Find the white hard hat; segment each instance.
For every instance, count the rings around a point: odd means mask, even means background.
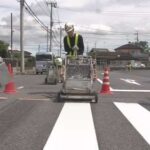
[[[72,24],[66,23],[65,26],[65,30],[66,32],[70,32],[70,31],[74,30],[74,25]]]

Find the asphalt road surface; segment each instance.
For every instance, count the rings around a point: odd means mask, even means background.
[[[17,93],[11,94],[2,93],[4,89],[1,89],[0,98],[0,150],[86,150],[150,150],[150,70],[135,70],[128,72],[124,70],[118,71],[110,71],[109,73],[110,89],[113,94],[100,94],[102,87],[102,82],[104,75],[102,71],[98,73],[98,79],[95,83],[94,87],[98,94],[98,103],[94,104],[86,102],[75,102],[57,103],[57,94],[63,84],[51,85],[45,85],[44,82],[45,75],[16,75],[13,80],[15,84]]]

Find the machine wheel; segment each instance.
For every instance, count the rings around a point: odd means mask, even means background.
[[[57,83],[57,79],[54,80],[54,85],[58,84]]]
[[[97,103],[98,101],[98,97],[97,93],[94,93],[95,99],[93,99],[92,98],[91,103]]]
[[[98,96],[96,92],[95,94],[95,103],[99,102],[98,101]]]
[[[61,97],[61,92],[59,92],[57,96],[57,102],[62,102],[63,100]]]
[[[48,84],[47,79],[46,77],[45,80],[45,84]]]

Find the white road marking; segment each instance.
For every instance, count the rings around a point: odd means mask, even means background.
[[[102,85],[103,81],[98,78],[97,77],[97,81],[99,81]]]
[[[0,101],[1,100],[9,99],[7,97],[0,97]]]
[[[101,83],[102,85],[103,83],[103,81],[98,78],[97,77],[97,81]],[[111,92],[113,90],[111,86],[110,89]]]
[[[23,86],[19,86],[21,87],[17,87],[17,89],[23,89],[25,87]]]
[[[137,90],[123,89],[114,89],[111,87],[110,86],[110,91],[119,92],[146,92],[144,93],[148,92],[149,94],[150,90]],[[103,81],[98,78],[97,77],[97,81],[101,83],[102,85]]]
[[[141,85],[141,84],[136,82],[135,80],[131,79],[126,79],[120,78],[120,80],[122,80],[128,83],[139,85]]]
[[[147,142],[149,145],[150,143],[150,112],[138,104],[132,103],[120,103],[116,102],[114,103],[117,107],[130,122],[135,128],[142,136]]]
[[[95,130],[92,115],[91,108],[89,103],[65,103],[63,108],[52,131],[50,136],[43,150],[99,150],[98,145]]]
[[[146,92],[144,93],[148,92],[149,94],[150,90],[135,90],[123,89],[113,89],[110,91],[112,91],[116,92],[114,91],[119,92]]]
[[[19,98],[16,100],[31,100],[35,101],[33,100],[38,101],[49,101],[51,99],[47,98],[34,98],[30,97],[32,98],[28,97],[23,97],[25,98]]]

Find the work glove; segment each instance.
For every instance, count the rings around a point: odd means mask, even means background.
[[[79,49],[79,48],[76,44],[72,49],[76,51],[80,50]]]

